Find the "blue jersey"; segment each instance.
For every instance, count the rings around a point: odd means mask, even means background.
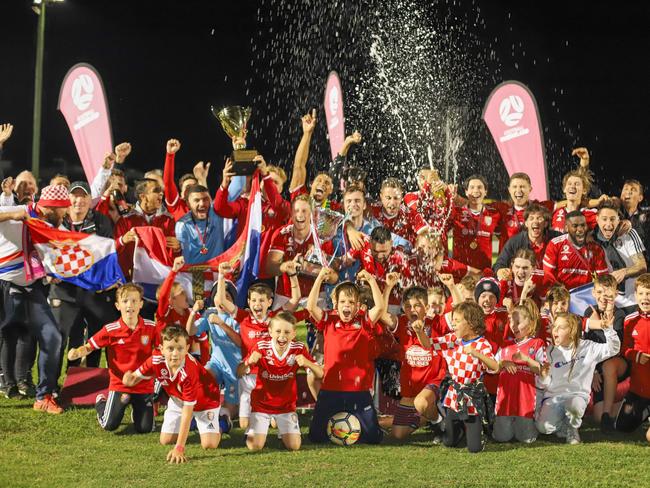
[[[207,320],[210,314],[215,313],[229,326],[239,335],[240,329],[239,324],[228,314],[219,312],[214,307],[206,310],[202,318],[198,319],[195,323],[197,327],[197,335],[206,332],[209,334],[212,345],[212,351],[209,363],[216,364],[222,377],[233,382],[237,381],[236,371],[238,364],[242,361],[241,349],[231,340],[220,326],[216,324],[212,324]]]
[[[196,220],[190,212],[177,221],[175,228],[176,237],[181,244],[183,254],[186,264],[191,264],[202,263],[223,253],[224,247],[223,219],[217,215],[213,207],[211,206],[208,213],[208,218],[204,220]],[[205,248],[207,252],[200,252]]]

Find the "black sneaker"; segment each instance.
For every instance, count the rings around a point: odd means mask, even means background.
[[[36,390],[34,385],[28,380],[22,380],[17,382],[17,387],[20,395],[26,398],[35,398]]]
[[[602,433],[606,434],[610,434],[615,432],[614,421],[608,413],[603,413],[601,417],[600,428]]]
[[[17,385],[11,385],[6,387],[4,394],[7,399],[15,399],[20,398],[21,395],[18,389]]]

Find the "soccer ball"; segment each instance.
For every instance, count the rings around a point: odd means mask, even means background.
[[[338,445],[347,446],[351,445],[357,442],[361,434],[361,426],[357,417],[349,412],[338,412],[329,419],[327,427],[327,433],[331,442]]]

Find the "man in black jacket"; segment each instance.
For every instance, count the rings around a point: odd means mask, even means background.
[[[549,229],[550,215],[546,208],[536,203],[529,204],[524,213],[524,229],[507,241],[502,251],[499,255],[493,267],[498,279],[504,279],[504,274],[510,267],[513,258],[518,250],[524,248],[528,248],[534,251],[537,257],[537,268],[542,269],[542,260],[548,242],[561,234],[558,232]]]
[[[79,347],[85,343],[84,330],[88,329],[88,338],[96,333],[102,326],[119,318],[119,314],[114,305],[115,301],[115,288],[98,292],[84,289],[69,283],[53,280],[50,290],[48,299],[53,313],[59,326],[62,337],[61,355],[59,365],[59,376],[64,353],[69,339],[70,347]],[[62,225],[69,230],[113,238],[113,226],[111,220],[103,214],[94,211],[90,208],[92,199],[89,184],[79,181],[71,183],[70,190],[71,205]],[[86,357],[86,365],[95,367],[99,366],[101,351],[96,351]],[[69,361],[68,366],[79,365]]]

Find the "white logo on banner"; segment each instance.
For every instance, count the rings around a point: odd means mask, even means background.
[[[74,105],[81,111],[86,110],[90,105],[93,99],[94,85],[90,75],[83,74],[74,80],[72,87],[72,97]]]
[[[332,118],[331,119],[329,124],[329,128],[331,129],[339,125],[339,119],[338,113],[340,101],[340,96],[339,91],[337,86],[333,86],[328,95],[328,99],[330,112]]]
[[[511,127],[516,126],[523,117],[524,105],[522,99],[516,95],[511,95],[502,101],[499,107],[499,112],[501,120],[508,126]]]

